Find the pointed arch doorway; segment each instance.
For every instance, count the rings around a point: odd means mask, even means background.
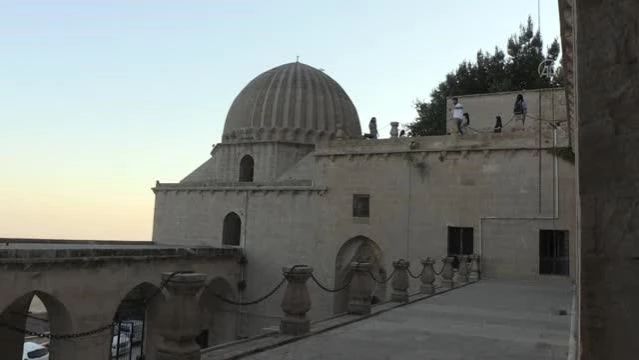
[[[371,272],[377,280],[381,280],[386,279],[387,273],[385,267],[383,252],[377,243],[364,236],[356,236],[345,242],[340,248],[337,254],[335,262],[335,288],[344,286],[350,275],[350,264],[355,261],[368,261],[373,264]],[[348,289],[335,293],[333,309],[335,314],[343,313],[348,310],[348,305],[349,293]],[[374,283],[373,298],[373,302],[381,302],[385,301],[387,284],[382,284]]]

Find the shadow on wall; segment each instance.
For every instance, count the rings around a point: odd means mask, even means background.
[[[205,348],[232,341],[237,340],[237,317],[238,313],[236,305],[230,304],[220,299],[220,297],[233,301],[237,301],[237,297],[230,283],[224,279],[219,277],[212,280],[202,291],[200,295],[199,302],[202,315],[201,332],[197,339],[197,341],[201,348]]]

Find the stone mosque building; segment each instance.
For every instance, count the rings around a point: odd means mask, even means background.
[[[313,267],[315,276],[327,286],[338,287],[345,281],[348,263],[364,255],[374,259],[374,274],[383,280],[392,270],[392,260],[408,259],[414,271],[420,271],[419,259],[458,254],[480,254],[483,277],[528,279],[543,276],[575,276],[575,179],[574,154],[566,150],[572,142],[567,116],[564,90],[527,91],[530,119],[525,128],[494,133],[490,131],[496,112],[503,112],[504,123],[509,119],[515,94],[494,94],[459,97],[473,117],[473,130],[464,136],[399,137],[364,139],[357,110],[344,89],[326,73],[298,61],[273,68],[256,77],[237,96],[229,109],[220,143],[215,144],[208,160],[178,183],[157,183],[153,190],[155,194],[153,241],[157,244],[240,248],[246,257],[239,284],[231,284],[238,299],[248,301],[264,295],[280,281],[282,267],[303,263]],[[249,336],[277,324],[280,318],[280,297],[273,297],[261,304],[232,308],[238,325],[234,338]],[[346,310],[347,293],[329,294],[310,284],[313,320]],[[387,288],[379,285],[375,295],[382,300],[387,299]]]

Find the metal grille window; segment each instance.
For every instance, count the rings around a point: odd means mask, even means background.
[[[370,195],[357,194],[353,196],[353,217],[364,218],[370,218]]]

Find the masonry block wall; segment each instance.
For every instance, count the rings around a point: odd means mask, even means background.
[[[527,90],[516,92],[508,92],[457,96],[462,104],[465,112],[468,112],[471,120],[470,126],[475,129],[482,130],[492,130],[495,125],[496,115],[501,116],[503,125],[510,121],[513,115],[514,104],[517,94],[522,94],[526,100],[529,118],[526,120],[525,127],[529,129],[536,129],[538,123],[536,119],[542,119],[546,121],[567,121],[566,93],[563,88],[553,88],[551,89]],[[452,97],[448,97],[447,102],[447,120],[452,112]],[[447,127],[452,134],[456,131],[455,125],[449,121]],[[508,132],[514,127],[515,123],[511,123],[503,129]],[[541,98],[541,114],[540,111],[540,96]],[[561,126],[567,126],[566,122]]]
[[[540,151],[535,138],[521,134],[496,134],[459,139],[447,136],[441,137],[334,142],[320,147],[303,160],[305,171],[289,171],[292,181],[297,173],[309,176],[306,186],[292,188],[272,182],[268,186],[249,189],[236,186],[224,190],[214,186],[197,190],[156,190],[156,209],[153,240],[162,243],[220,246],[225,215],[235,211],[242,219],[242,239],[240,245],[246,253],[248,261],[244,275],[248,285],[242,299],[251,301],[270,291],[280,281],[282,267],[300,264],[314,266],[316,277],[329,287],[336,286],[336,259],[341,248],[350,239],[362,235],[377,244],[383,253],[384,271],[391,273],[393,260],[404,258],[412,261],[414,271],[419,271],[419,260],[428,256],[438,258],[447,255],[447,227],[454,226],[473,228],[475,253],[482,254],[485,276],[505,278],[534,278],[539,276],[539,229],[558,229],[568,231],[570,248],[574,253],[574,165],[568,160],[553,156],[551,136],[545,131]],[[244,335],[252,335],[267,327],[276,326],[281,314],[281,293],[265,302],[241,309]],[[333,297],[309,282],[313,305],[310,315],[314,320],[332,315]],[[370,194],[370,217],[353,218],[353,194]],[[558,146],[566,146],[564,138]]]

